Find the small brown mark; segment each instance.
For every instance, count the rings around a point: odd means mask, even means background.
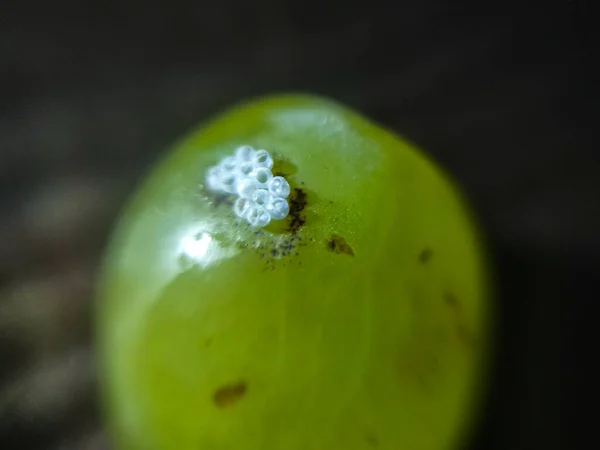
[[[419,256],[419,260],[421,264],[425,264],[429,262],[431,259],[433,255],[433,251],[429,248],[425,248],[420,252]]]
[[[205,339],[204,346],[206,347],[210,347],[213,341],[213,338],[212,337]]]
[[[377,447],[379,444],[377,437],[372,434],[370,434],[365,437],[366,442],[373,447]]]
[[[294,188],[289,198],[289,224],[288,229],[292,234],[296,234],[303,225],[305,224],[306,220],[304,213],[307,203],[307,193],[302,189],[298,188]]]
[[[272,172],[274,176],[282,176],[286,178],[290,177],[296,173],[298,169],[296,165],[286,158],[279,154],[274,154],[274,163],[272,168]]]
[[[446,291],[443,296],[445,301],[448,306],[454,309],[459,309],[460,305],[457,298],[452,292]]]
[[[448,291],[444,293],[444,299],[447,305],[454,311],[456,323],[456,335],[461,344],[466,348],[473,348],[476,344],[476,340],[473,333],[464,323],[463,311],[462,311],[460,302],[456,296],[451,292]]]
[[[328,250],[337,254],[346,254],[351,256],[355,256],[354,252],[352,248],[342,236],[336,235],[332,235],[330,239],[327,240],[326,244]]]
[[[223,204],[225,205],[232,206],[234,202],[232,196],[229,194],[218,194],[214,196],[214,204],[213,202],[214,207],[217,207]]]
[[[234,384],[226,385],[216,390],[213,396],[213,400],[216,406],[222,408],[226,408],[231,406],[235,404],[246,394],[247,390],[247,386],[245,382],[241,382]]]

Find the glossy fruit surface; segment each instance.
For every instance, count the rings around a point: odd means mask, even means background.
[[[464,203],[452,182],[417,149],[341,105],[318,97],[290,95],[263,99],[233,108],[176,145],[143,182],[120,218],[108,251],[98,301],[98,338],[107,420],[119,450],[442,450],[454,448],[470,421],[483,366],[486,345],[487,277],[477,232]],[[282,175],[291,183],[290,216],[261,230],[253,228],[233,215],[231,199],[204,187],[207,169],[243,144],[270,151],[274,159],[273,173]]]

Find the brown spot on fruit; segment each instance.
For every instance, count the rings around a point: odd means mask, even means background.
[[[377,437],[372,434],[370,434],[366,436],[365,439],[368,444],[373,447],[377,447],[379,443]]]
[[[233,206],[234,200],[233,202],[233,197],[229,194],[217,194],[214,196],[213,203],[214,207],[217,207],[221,205]]]
[[[351,246],[347,242],[344,238],[338,235],[332,235],[330,239],[327,240],[326,245],[328,250],[337,254],[341,254],[341,253],[353,256],[355,255],[353,250]]]
[[[289,223],[288,230],[295,234],[303,226],[306,221],[304,213],[307,203],[307,194],[302,188],[294,188],[291,193],[289,199],[289,213],[288,217]]]
[[[458,340],[463,347],[470,349],[476,345],[476,340],[473,332],[469,329],[465,323],[465,319],[461,305],[457,297],[451,292],[444,292],[444,301],[453,311],[454,318],[456,325],[456,335]]]
[[[274,155],[274,163],[272,169],[273,176],[282,176],[287,178],[293,175],[297,172],[297,168],[292,162],[285,158],[281,155]]]
[[[455,309],[459,309],[460,305],[456,296],[451,292],[446,291],[443,296],[445,301],[448,306]]]
[[[243,381],[238,383],[224,386],[216,390],[213,396],[213,400],[215,405],[220,408],[224,408],[229,407],[233,405],[239,401],[245,394],[247,390],[247,386]]]
[[[425,264],[429,262],[431,259],[433,255],[433,251],[429,248],[425,248],[420,252],[419,256],[419,260],[421,264]]]

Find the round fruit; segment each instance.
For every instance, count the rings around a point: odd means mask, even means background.
[[[488,287],[485,263],[475,225],[455,185],[435,165],[409,144],[335,102],[316,97],[291,95],[264,99],[234,108],[180,142],[150,174],[131,201],[118,224],[107,255],[98,302],[98,338],[107,421],[119,450],[443,450],[455,447],[471,422],[482,375],[487,336]],[[261,188],[264,202],[278,201],[277,211],[254,203],[258,185],[234,184],[254,170],[242,164],[260,164],[271,172],[260,177],[280,183],[271,191]],[[241,168],[233,178],[219,171],[236,169],[237,157]],[[258,161],[253,150],[266,150]]]

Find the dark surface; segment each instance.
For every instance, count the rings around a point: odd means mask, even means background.
[[[1,2],[0,13],[0,449],[107,449],[94,402],[94,357],[90,347],[90,305],[98,260],[117,212],[141,176],[166,147],[199,122],[232,103],[254,95],[283,90],[317,92],[346,102],[425,148],[463,185],[486,229],[497,269],[500,323],[492,386],[481,425],[471,445],[472,450],[576,449],[575,440],[591,432],[580,423],[580,406],[589,387],[584,347],[591,341],[591,308],[600,244],[599,188],[591,116],[586,107],[594,80],[587,64],[592,55],[589,2],[567,1],[530,11],[521,8],[509,11],[506,3],[487,13],[453,2],[412,1],[385,8],[372,1],[365,4],[261,1],[173,2],[161,9],[152,1],[59,2]]]

